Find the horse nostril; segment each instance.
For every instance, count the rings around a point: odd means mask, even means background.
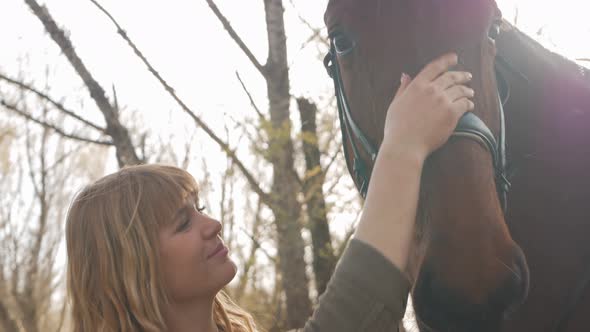
[[[472,304],[460,295],[456,290],[452,290],[439,281],[432,272],[423,270],[417,283],[413,293],[413,303],[416,313],[418,322],[423,325],[429,327],[425,330],[442,331],[494,331],[493,329],[489,330],[487,329],[494,326],[494,321],[489,319],[484,313],[485,305]]]
[[[515,245],[511,263],[500,261],[505,270],[495,270],[495,283],[487,284],[488,288],[483,302],[473,302],[473,293],[461,288],[461,284],[456,284],[445,282],[438,276],[426,261],[423,265],[413,291],[413,303],[418,320],[430,328],[437,331],[498,331],[503,320],[517,309],[526,299],[529,287],[529,273],[525,257],[521,249]]]

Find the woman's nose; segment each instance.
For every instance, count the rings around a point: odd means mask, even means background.
[[[222,230],[222,226],[220,222],[212,218],[207,217],[201,231],[202,231],[202,234],[203,238],[208,239],[216,237],[221,231]]]

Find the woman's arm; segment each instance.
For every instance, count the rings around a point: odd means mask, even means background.
[[[372,178],[368,189],[366,202],[355,234],[355,238],[372,246],[397,267],[401,270],[405,270],[407,259],[412,238],[414,222],[416,216],[421,176],[424,158],[420,155],[411,151],[404,150],[394,147],[380,150],[373,169]]]

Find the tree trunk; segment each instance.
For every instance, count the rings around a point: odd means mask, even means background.
[[[270,118],[272,126],[272,132],[270,136],[269,153],[273,168],[273,177],[272,190],[274,203],[272,209],[276,219],[278,243],[279,265],[282,276],[283,287],[285,291],[287,307],[287,320],[288,328],[300,327],[304,325],[312,311],[308,290],[308,279],[306,273],[306,265],[304,259],[304,244],[302,236],[302,227],[300,218],[301,206],[297,199],[299,185],[294,166],[294,150],[291,138],[290,101],[290,88],[285,29],[283,15],[284,10],[281,0],[264,0],[269,46],[268,60],[266,66],[267,91],[269,100]]]
[[[8,309],[4,306],[2,302],[0,302],[0,331],[12,332],[16,332],[19,331],[16,321],[11,318]]]
[[[332,245],[323,190],[323,185],[325,177],[320,162],[320,152],[318,144],[318,139],[316,122],[317,106],[304,98],[298,98],[297,101],[301,119],[301,124],[302,128],[301,133],[306,166],[306,174],[303,181],[303,188],[307,208],[308,222],[308,227],[311,233],[313,249],[313,267],[318,298],[325,290],[336,264],[336,259]]]

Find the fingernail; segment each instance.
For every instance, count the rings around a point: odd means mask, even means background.
[[[401,76],[400,82],[403,84],[404,83],[409,79],[409,77],[406,73],[402,73]]]

